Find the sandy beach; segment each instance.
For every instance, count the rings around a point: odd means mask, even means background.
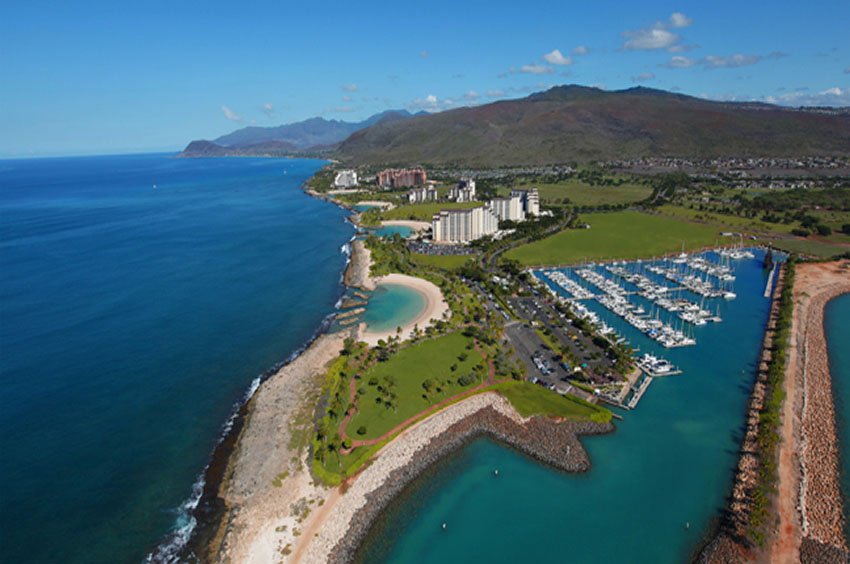
[[[778,504],[780,521],[778,534],[771,548],[771,561],[776,562],[847,562],[848,548],[843,533],[844,521],[839,478],[839,455],[834,404],[823,323],[824,307],[834,297],[850,292],[850,260],[837,262],[802,264],[797,266],[794,288],[794,306],[788,367],[785,382],[787,398],[783,410],[783,441],[780,451]]]
[[[385,220],[381,222],[383,226],[394,226],[407,227],[418,233],[431,228],[431,223],[423,221],[405,220]]]
[[[423,330],[431,323],[447,316],[449,312],[449,308],[439,288],[431,282],[420,278],[396,273],[388,274],[371,280],[375,286],[383,284],[398,284],[412,289],[423,295],[426,303],[422,311],[415,317],[401,327],[401,336],[403,340],[411,337],[415,327]],[[359,329],[359,339],[372,346],[376,345],[379,340],[385,340],[390,337],[398,334],[396,330],[377,332],[369,330],[365,323],[361,323]]]

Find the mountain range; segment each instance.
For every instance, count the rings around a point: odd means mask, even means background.
[[[715,101],[644,87],[615,91],[567,84],[521,98],[434,113],[384,112],[356,124],[318,118],[275,128],[245,128],[215,140],[215,146],[189,144],[184,156],[221,156],[194,152],[255,154],[292,153],[320,147],[341,161],[355,165],[382,165],[497,166],[551,164],[646,157],[754,157],[847,156],[850,145],[850,113],[845,110],[794,109],[762,103]]]
[[[414,115],[405,110],[389,110],[371,116],[361,122],[349,122],[338,120],[329,120],[317,117],[298,122],[271,127],[248,126],[217,138],[211,141],[201,140],[192,141],[180,155],[187,157],[239,156],[278,156],[303,153],[326,153],[354,132],[381,122],[406,119]]]

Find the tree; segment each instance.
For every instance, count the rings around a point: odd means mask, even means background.
[[[832,229],[828,226],[823,224],[819,224],[815,226],[815,228],[818,234],[822,236],[828,236],[832,234]]]
[[[841,232],[845,234],[850,235],[850,223],[846,223],[848,224],[843,224],[841,228]]]
[[[361,425],[356,431],[358,435],[364,435],[367,433],[367,429],[366,426]]]

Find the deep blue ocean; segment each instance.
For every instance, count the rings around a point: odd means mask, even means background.
[[[0,431],[0,562],[139,562],[180,519],[180,505],[192,495],[192,486],[208,459],[226,420],[258,375],[289,356],[312,336],[341,294],[340,275],[346,260],[340,249],[354,233],[341,209],[303,194],[299,185],[324,163],[316,160],[238,159],[178,159],[162,154],[146,155],[0,161]]]

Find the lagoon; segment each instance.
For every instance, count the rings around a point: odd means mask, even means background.
[[[371,295],[362,319],[366,323],[369,330],[373,332],[379,332],[392,331],[416,318],[426,307],[426,297],[416,290],[399,284],[380,284]]]

